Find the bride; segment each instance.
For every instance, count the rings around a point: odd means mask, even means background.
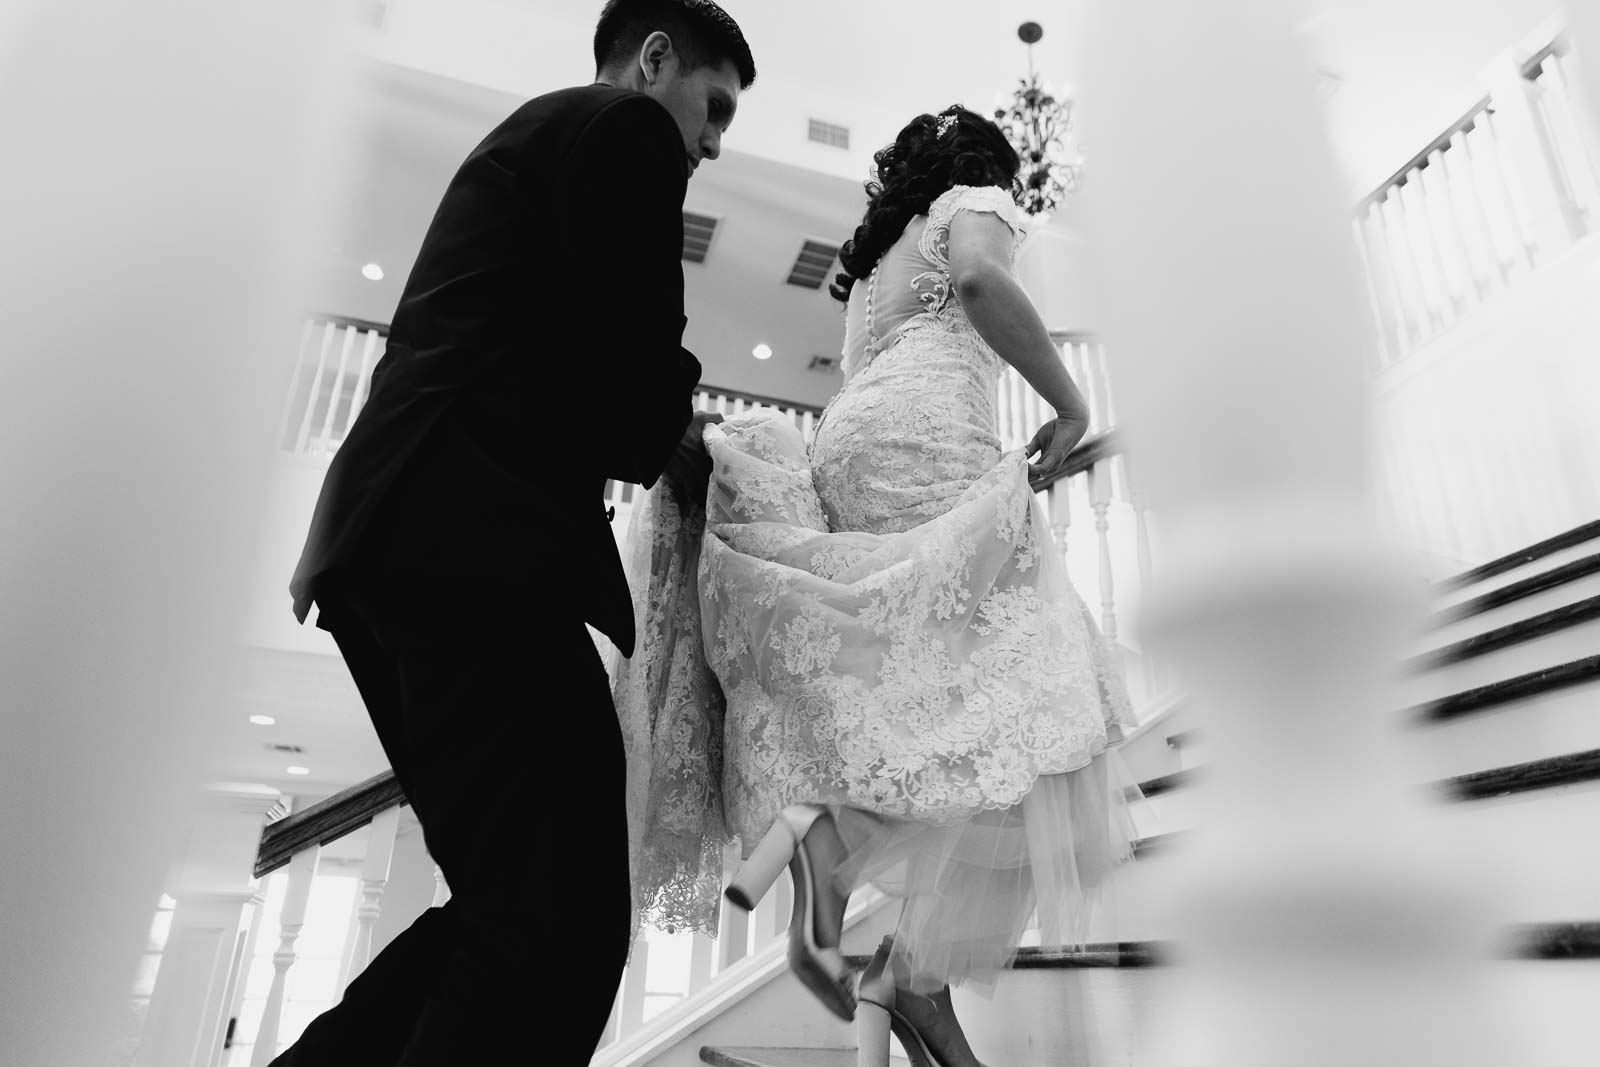
[[[714,930],[723,841],[737,834],[747,859],[725,892],[732,902],[751,909],[787,866],[796,880],[789,958],[798,977],[839,1017],[860,1016],[864,1056],[885,1055],[891,1026],[918,1064],[976,1064],[950,1010],[949,986],[962,983],[988,993],[1035,916],[1046,945],[1083,942],[1090,899],[1132,849],[1123,778],[1106,751],[1130,716],[1124,685],[1087,608],[1070,585],[1028,480],[1055,471],[1086,432],[1087,408],[1014,272],[1024,219],[1013,198],[1020,160],[998,127],[958,106],[913,120],[878,156],[865,219],[843,251],[834,296],[846,302],[842,389],[824,411],[808,448],[790,418],[765,409],[704,427],[712,468],[706,493],[663,484],[636,513],[627,551],[642,643],[632,662],[615,662],[615,693],[627,740],[636,906],[656,924]],[[870,883],[905,900],[897,929],[860,977],[850,974],[838,943],[849,892]],[[996,382],[1008,363],[1058,412],[1021,452],[1002,453],[995,429]]]

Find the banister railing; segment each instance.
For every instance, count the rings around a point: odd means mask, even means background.
[[[406,800],[392,770],[387,770],[297,813],[296,812],[268,825],[263,832],[254,870],[254,877],[263,877],[288,864],[293,856],[312,847],[330,844],[369,823],[383,811],[406,804]]]
[[[1554,255],[1564,245],[1594,232],[1600,204],[1600,170],[1591,137],[1578,122],[1568,76],[1571,53],[1564,37],[1560,37],[1506,73],[1506,78],[1356,205],[1353,233],[1366,269],[1369,299],[1379,325],[1382,358],[1387,366],[1437,335]]]

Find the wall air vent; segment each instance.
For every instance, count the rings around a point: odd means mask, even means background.
[[[831,147],[848,150],[850,141],[850,130],[846,127],[811,118],[809,122],[808,139],[812,142],[821,144]]]
[[[829,276],[831,269],[839,254],[840,246],[816,239],[808,238],[804,242],[796,261],[787,280],[788,284],[813,289],[820,289]]]
[[[304,750],[301,746],[289,744],[270,744],[266,746],[268,750],[280,753],[293,754],[303,754]]]
[[[684,210],[682,217],[684,234],[682,256],[683,262],[704,263],[707,258],[712,240],[721,219],[717,217]]]
[[[832,375],[838,371],[839,361],[838,357],[827,357],[814,354],[810,359],[807,369],[813,372]]]

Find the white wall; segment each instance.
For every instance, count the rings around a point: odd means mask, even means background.
[[[1600,517],[1600,305],[1600,237],[1593,236],[1385,372],[1377,380],[1376,424],[1382,473],[1401,538],[1415,549],[1475,565]]]

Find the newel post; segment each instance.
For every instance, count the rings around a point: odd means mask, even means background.
[[[1501,1011],[1486,983],[1497,918],[1481,863],[1471,864],[1393,763],[1387,680],[1419,605],[1376,531],[1366,377],[1374,334],[1335,162],[1322,126],[1311,61],[1300,52],[1288,6],[1265,0],[1143,0],[1086,6],[1080,57],[1083,112],[1094,121],[1094,176],[1084,184],[1097,261],[1106,279],[1108,340],[1117,349],[1120,418],[1149,503],[1162,514],[1162,575],[1141,615],[1147,644],[1189,692],[1212,753],[1199,790],[1205,816],[1171,878],[1177,956],[1141,1061],[1173,1067],[1278,1067],[1289,1064],[1407,1067],[1423,1062],[1482,1067],[1512,1062],[1497,1041]]]
[[[217,784],[207,787],[204,802],[189,834],[184,856],[175,869],[168,889],[176,904],[135,1062],[150,1067],[213,1067],[221,1062],[230,1006],[236,1002],[254,930],[263,902],[260,887],[252,872],[266,815],[281,797],[278,791],[261,785]]]

